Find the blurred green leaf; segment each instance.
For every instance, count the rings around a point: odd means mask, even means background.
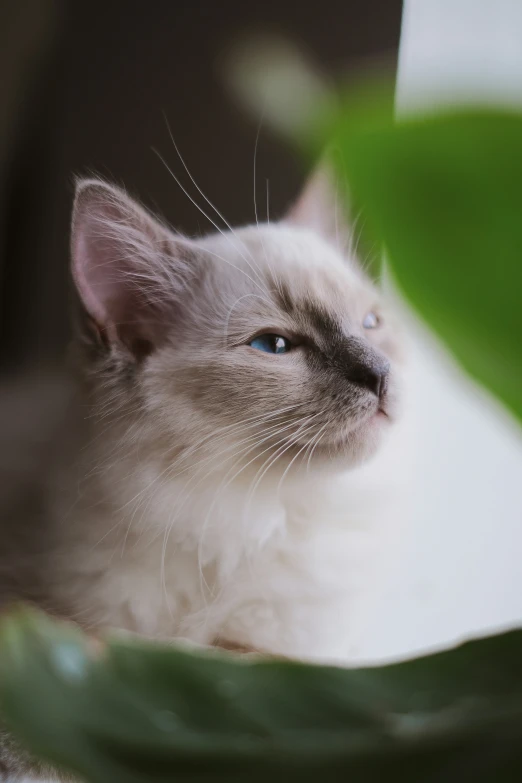
[[[0,698],[2,710],[13,730],[35,753],[76,772],[92,783],[135,783],[177,781],[256,781],[277,780],[365,782],[395,780],[407,783],[521,780],[522,770],[522,630],[466,644],[454,650],[395,665],[356,670],[309,666],[287,662],[240,662],[216,653],[196,654],[143,643],[111,642],[102,654],[94,655],[82,635],[34,614],[26,613],[4,620],[0,634]]]
[[[494,110],[480,110],[430,116],[394,123],[387,111],[378,112],[378,101],[361,108],[349,100],[324,138],[340,153],[333,156],[358,203],[362,204],[372,238],[384,244],[395,275],[413,305],[435,329],[469,373],[495,393],[518,417],[522,419],[522,310],[520,299],[522,292],[522,115]]]
[[[371,73],[353,82],[346,94],[337,96],[306,57],[289,42],[251,39],[235,53],[227,80],[234,94],[249,111],[261,112],[270,126],[303,152],[316,158],[325,147],[330,149],[342,183],[347,183],[352,204],[365,213],[363,239],[367,248],[385,245],[395,276],[412,304],[438,333],[469,373],[496,394],[520,420],[522,416],[522,308],[519,303],[522,289],[522,114],[487,107],[457,110],[395,121],[393,85]]]

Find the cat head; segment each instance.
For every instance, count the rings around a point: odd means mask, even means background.
[[[401,347],[398,334],[380,294],[343,243],[350,233],[343,225],[325,170],[314,176],[289,214],[280,222],[216,232],[197,241],[175,234],[119,189],[94,179],[78,182],[72,225],[72,273],[82,305],[85,368],[93,386],[94,410],[128,428],[139,426],[141,453],[184,470],[225,471],[231,478],[257,470],[269,475],[290,469],[356,464],[372,454],[396,418]]]

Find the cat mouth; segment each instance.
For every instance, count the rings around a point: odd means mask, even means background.
[[[380,400],[377,406],[365,411],[361,416],[358,424],[362,425],[366,422],[377,420],[391,420],[390,410],[386,400]]]
[[[372,411],[366,411],[361,415],[342,426],[330,433],[330,438],[325,439],[330,445],[337,446],[344,446],[356,439],[363,438],[377,425],[385,426],[392,421],[390,414],[385,406],[382,405]]]
[[[314,449],[314,453],[320,453],[325,450],[328,454],[331,449],[343,451],[352,447],[356,443],[367,438],[373,439],[375,430],[389,426],[394,421],[386,400],[381,400],[378,405],[374,403],[368,408],[353,413],[348,417],[336,422],[331,421],[329,427],[322,428],[321,423],[317,424],[317,430],[312,433],[305,439],[294,441],[294,445],[300,448],[309,444],[310,440],[317,436],[321,438]]]

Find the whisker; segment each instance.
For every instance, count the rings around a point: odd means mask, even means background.
[[[266,474],[289,449],[292,448],[302,435],[309,431],[314,425],[310,425],[310,421],[302,423],[301,427],[305,426],[304,431],[301,429],[293,435],[292,439],[277,450],[275,454],[269,455],[268,459],[263,464],[255,476],[248,494],[243,513],[245,520],[249,516],[251,504],[253,500],[255,493],[263,478]]]
[[[284,453],[290,449],[297,441],[304,434],[314,427],[310,423],[318,417],[323,412],[319,412],[311,416],[304,418],[299,429],[295,434],[293,439],[283,449],[279,449],[275,455],[271,455],[263,464],[253,480],[251,490],[249,491],[246,508],[249,510],[252,499],[257,488],[265,475]],[[304,433],[302,429],[305,425]]]
[[[243,242],[223,215],[204,193],[191,173],[176,143],[169,123],[165,113],[163,113],[170,139],[179,158],[188,176],[200,195],[201,195],[206,202],[214,211],[233,235],[237,238],[254,263],[255,263],[255,259],[244,242]]]
[[[181,511],[190,498],[197,487],[207,479],[209,474],[207,472],[199,479],[181,499],[182,503],[177,507],[175,515],[171,518],[171,522],[167,529],[162,550],[162,580],[165,580],[164,569],[164,559],[166,554],[167,542],[176,520],[178,519]],[[218,500],[221,491],[225,489],[230,483],[229,481],[224,487],[219,487],[205,518],[200,537],[198,548],[198,561],[200,564],[200,572],[202,596],[204,597],[205,592],[205,588],[210,589],[202,573],[201,560],[202,550],[205,532],[211,514]],[[257,441],[251,448],[247,447],[232,455],[227,460],[236,456],[244,451],[248,454],[252,449],[256,448],[263,442],[272,437],[272,433],[262,439]],[[197,473],[191,480],[185,489],[189,488],[190,484],[197,475]],[[234,480],[241,471],[239,471],[233,479]],[[294,423],[287,425],[289,428]],[[266,435],[263,431],[262,435]]]
[[[324,431],[331,422],[327,422],[319,432],[316,438],[314,444],[314,440],[312,440],[313,446],[311,450],[308,455],[307,466],[307,473],[309,473],[310,468],[311,460],[316,449],[325,435],[326,434]]]
[[[237,462],[232,466],[225,476],[218,488],[211,505],[206,515],[200,537],[198,548],[198,560],[201,560],[201,553],[205,534],[207,529],[211,514],[222,492],[235,481],[238,477],[249,465],[268,451],[272,450],[281,443],[287,441],[287,437],[285,436],[274,443],[243,465],[229,478],[230,474],[237,464]],[[243,458],[256,449],[265,442],[273,437],[273,432],[267,437],[265,437],[258,441],[244,453],[245,449],[239,452]],[[294,426],[297,422],[292,422],[285,427],[279,429],[278,434]],[[200,577],[204,580],[200,566]]]
[[[297,408],[300,405],[292,405],[264,415],[252,417],[241,422],[218,429],[215,433],[221,436],[216,439],[214,433],[207,435],[199,442],[182,454],[184,459],[191,455],[206,443],[209,439],[213,439],[214,444],[232,435],[236,436],[247,429],[262,424],[266,421],[276,418],[284,413]],[[199,463],[195,463],[192,467],[210,459],[215,459],[215,455],[211,454]],[[179,460],[174,463],[173,468],[177,466]]]
[[[244,439],[244,440],[226,447],[215,455],[211,455],[212,460],[222,460],[224,454],[231,448],[235,448],[242,443],[246,443],[247,445],[231,454],[225,459],[225,463],[244,452],[249,453],[261,443],[267,440],[275,434],[284,430],[278,425],[271,425],[270,427],[264,428],[261,432]],[[208,478],[212,471],[208,471],[196,481],[201,471],[197,471],[190,479],[184,488],[186,493],[177,500],[183,501],[176,509],[176,515],[173,521],[175,520],[195,489]],[[207,463],[210,458],[206,458],[195,465]],[[253,439],[257,439],[253,446],[249,447],[248,445]],[[291,422],[287,427],[293,426],[296,422]],[[230,472],[228,472],[222,482],[226,479]],[[185,471],[180,471],[175,477]],[[221,467],[223,462],[218,463]],[[173,478],[169,475],[169,480]],[[233,467],[229,470],[233,470],[234,466]]]
[[[254,210],[256,225],[259,230],[259,225],[257,205],[257,183],[256,178],[257,160],[257,156],[259,141],[260,134],[265,112],[265,107],[263,107],[257,129],[254,148],[253,171],[253,192]]]
[[[255,294],[251,293],[247,293],[240,297],[238,297],[230,308],[227,314],[225,323],[223,344],[226,346],[228,335],[228,330],[230,318],[233,311],[239,302],[246,298],[251,297],[260,298],[263,302],[264,299]]]
[[[303,447],[299,450],[289,463],[282,475],[278,483],[278,486],[276,492],[277,497],[279,497],[285,477],[287,476],[292,466],[301,453],[309,448],[310,443],[305,443]],[[325,428],[323,427],[320,432]],[[311,441],[313,443],[313,437]]]
[[[259,223],[257,201],[257,157],[260,135],[265,113],[266,102],[262,110],[257,129],[254,147],[253,170],[253,192],[254,210],[256,226],[259,232]],[[262,233],[260,235],[265,261],[270,271],[272,278],[275,276],[269,259]]]
[[[198,247],[206,253],[213,256],[226,263],[230,266],[243,274],[264,294],[266,293],[266,290],[260,285],[258,281],[253,279],[245,270],[239,267],[234,264],[228,259],[215,252],[210,250],[206,245],[200,243],[195,240],[191,240],[193,244]],[[270,306],[271,304],[269,300],[265,295],[264,299]]]
[[[180,465],[212,439],[213,444],[232,435],[236,436],[242,432],[275,418],[297,407],[297,405],[292,405],[268,414],[253,417],[242,422],[220,428],[215,432],[222,435],[216,439],[214,433],[206,436],[181,455],[173,464],[168,466],[155,476],[147,486],[143,488],[119,509],[123,511],[149,492],[155,484],[161,481],[165,477],[169,482],[200,465],[217,460],[217,456],[213,453],[199,461],[191,464],[173,473]],[[230,445],[217,454],[221,457],[229,450],[258,437],[259,433],[255,434]],[[266,433],[271,429],[277,430],[280,425],[276,424],[262,431]]]
[[[163,157],[156,148],[152,148],[152,150],[157,156],[163,164],[176,183],[191,202],[200,212],[214,227],[239,253],[241,257],[249,267],[254,274],[258,277],[261,282],[264,282],[262,276],[256,268],[252,265],[248,259],[238,248],[234,243],[231,237],[226,234],[218,225],[196,201],[190,194],[169,166]]]

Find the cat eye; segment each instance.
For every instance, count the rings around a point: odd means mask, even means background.
[[[380,324],[380,319],[378,315],[371,311],[365,315],[365,317],[362,322],[363,328],[368,329],[372,329],[377,328]]]
[[[249,345],[254,348],[261,351],[274,354],[280,354],[288,352],[292,347],[291,342],[286,338],[280,335],[274,334],[262,334],[250,341]]]

